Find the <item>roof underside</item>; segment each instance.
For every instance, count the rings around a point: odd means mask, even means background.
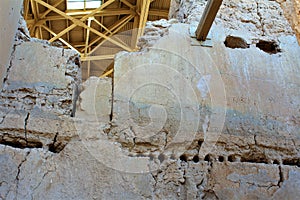
[[[67,48],[71,48],[76,50],[81,54],[81,58],[83,62],[83,80],[90,76],[100,76],[105,71],[113,66],[113,58],[116,53],[123,50],[128,51],[133,51],[137,50],[137,44],[138,38],[142,35],[145,24],[147,20],[158,20],[164,18],[168,18],[169,9],[171,0],[102,0],[100,7],[89,9],[85,8],[77,9],[67,9],[67,0],[24,0],[24,17],[27,23],[31,36],[52,42],[59,41]],[[83,2],[85,6],[89,0],[75,0]],[[92,0],[96,2],[100,0]]]

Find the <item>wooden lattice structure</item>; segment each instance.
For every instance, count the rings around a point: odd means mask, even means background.
[[[120,51],[133,51],[137,50],[137,43],[138,39],[143,33],[145,25],[147,20],[158,20],[164,18],[168,18],[169,9],[171,0],[24,0],[24,17],[27,23],[31,36],[53,42],[60,41],[64,47],[74,49],[80,53],[83,64],[83,78],[85,79],[92,75],[99,76],[111,66],[115,54]],[[88,1],[100,1],[99,7],[93,8],[78,7],[78,9],[68,9],[68,1],[83,2],[85,6]]]

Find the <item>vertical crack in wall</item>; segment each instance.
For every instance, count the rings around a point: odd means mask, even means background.
[[[1,93],[2,93],[4,89],[3,88],[5,88],[5,84],[8,79],[9,73],[10,73],[14,58],[16,49],[16,46],[18,45],[14,44],[12,48],[12,52],[11,52],[9,64],[6,71],[5,77],[3,79],[3,85],[2,89]]]
[[[57,138],[59,133],[57,132],[54,137],[53,140],[53,141],[49,146],[49,151],[54,152],[52,153],[56,153],[59,152],[57,148],[56,150],[56,146]]]
[[[27,161],[27,157],[29,156],[30,152],[31,151],[28,151],[25,156],[24,158],[20,163],[17,168],[17,174],[15,180],[16,178],[16,197],[18,197],[18,192],[19,188],[20,176],[19,178],[20,174],[22,165]]]
[[[10,110],[8,110],[8,112],[7,110],[3,116],[2,114],[2,119],[0,119],[0,124],[2,124],[7,116],[10,112]]]
[[[283,174],[281,165],[280,164],[278,168],[279,170],[279,180],[277,186],[280,187],[281,187],[281,186],[284,181],[284,175]]]
[[[27,130],[27,126],[30,115],[30,113],[27,113],[24,123],[24,132],[25,136],[26,146],[28,146]]]
[[[114,75],[112,75],[112,80],[111,78],[112,82],[112,89],[111,93],[112,91],[111,96],[111,110],[110,117],[110,121],[112,121],[113,117],[113,112],[114,98]],[[114,74],[114,71],[113,72]]]

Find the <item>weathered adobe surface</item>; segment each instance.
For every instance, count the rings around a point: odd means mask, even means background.
[[[81,79],[79,56],[76,52],[52,46],[45,41],[30,38],[25,22],[22,18],[19,21],[18,31],[16,35],[12,53],[10,59],[10,63],[7,68],[0,97],[0,111],[1,121],[0,126],[1,136],[0,143],[19,148],[46,148],[53,152],[59,152],[76,133],[69,124],[69,116],[74,115],[76,106],[75,104]]]
[[[73,109],[72,98],[75,98],[76,86],[78,87],[81,81],[80,72],[79,56],[76,52],[52,46],[45,41],[29,38],[25,22],[20,20],[19,30],[16,38],[11,57],[10,64],[7,69],[1,94],[0,105],[3,108],[10,108],[22,110],[40,109],[40,110],[54,113],[58,115],[70,115],[76,111]]]
[[[300,21],[299,15],[300,4],[299,0],[278,0],[274,1],[262,0],[224,0],[219,13],[217,16],[217,22],[222,20],[226,27],[238,30],[242,30],[245,29],[250,31],[254,35],[261,35],[269,37],[275,34],[282,35],[293,34],[292,28],[294,30],[299,42],[300,38],[300,31],[299,27]],[[198,22],[205,7],[206,1],[189,0],[187,1],[174,0],[171,7],[170,16],[179,19],[180,22],[187,23]],[[285,16],[286,20],[282,20],[283,15]],[[290,25],[286,24],[288,20]]]
[[[1,137],[5,145],[0,146],[1,156],[0,197],[4,199],[296,199],[299,195],[299,153],[300,149],[299,130],[299,61],[297,57],[299,49],[287,22],[282,16],[271,20],[267,17],[254,21],[257,16],[239,6],[250,6],[243,1],[225,1],[225,5],[217,20],[217,27],[213,28],[213,48],[192,47],[189,32],[189,25],[175,23],[177,20],[150,23],[145,36],[139,44],[143,47],[163,48],[165,52],[146,49],[144,53],[122,54],[117,56],[114,83],[109,79],[91,78],[83,84],[83,91],[79,97],[78,108],[74,120],[69,117],[72,105],[66,109],[58,101],[56,105],[58,109],[37,106],[26,102],[18,102],[23,111],[3,108]],[[211,98],[208,94],[206,100],[202,95],[206,89],[202,87],[196,98],[202,102],[184,101],[184,111],[190,112],[195,103],[200,103],[202,115],[198,118],[200,124],[186,151],[180,152],[180,143],[173,146],[167,146],[173,141],[172,133],[176,133],[179,120],[176,98],[162,88],[156,90],[150,87],[135,91],[130,105],[131,124],[122,105],[123,98],[116,86],[124,74],[138,64],[154,63],[158,61],[165,64],[175,63],[177,67],[172,68],[185,75],[188,83],[195,83],[210,72],[211,60],[198,55],[210,55],[217,63],[221,70],[227,94],[227,113],[224,132],[218,139],[213,149],[208,152],[201,151],[208,141],[204,141],[205,129],[209,124],[206,117],[210,112]],[[147,132],[151,137],[139,137],[140,130],[149,123],[148,106],[157,103],[165,105],[167,112],[167,121],[158,133]],[[184,1],[179,11],[179,21],[194,23],[192,17],[200,17],[201,13],[198,9],[204,9],[204,1]],[[255,46],[260,40],[273,41],[279,45],[281,52],[266,53]],[[242,44],[250,48],[227,48],[223,43],[228,35],[241,38]],[[272,1],[258,1],[273,9],[266,9],[264,15],[281,12],[279,5]],[[154,171],[142,173],[139,170],[139,159],[147,161],[148,169]],[[156,80],[168,80],[171,76],[166,73],[159,73]],[[129,81],[134,82],[147,80],[145,76],[135,76]],[[263,32],[263,24],[274,24],[275,20],[281,28],[269,26]],[[157,112],[162,115],[154,115],[156,122],[162,121],[163,112]],[[55,54],[62,55],[62,49],[52,47]],[[177,65],[178,54],[186,59]],[[107,150],[109,146],[116,146],[114,153]],[[68,85],[65,89],[69,98],[71,90]],[[242,21],[242,16],[256,23]],[[175,87],[178,82],[174,81],[169,85]],[[123,154],[127,160],[123,161],[119,154]],[[65,65],[66,58],[59,57]],[[250,7],[255,9],[256,1]],[[227,17],[232,12],[233,17]],[[171,54],[164,53],[173,50]],[[61,77],[63,82],[67,77]],[[132,164],[130,159],[136,159]],[[161,95],[152,95],[156,92]]]

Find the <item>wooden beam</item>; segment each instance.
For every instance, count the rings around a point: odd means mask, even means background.
[[[114,26],[114,29],[109,29],[112,31],[111,34],[108,34],[109,38],[110,37],[115,34],[129,22],[133,17],[134,16],[129,15],[129,16],[122,18],[121,21]],[[88,53],[91,54],[100,46],[106,41],[104,40],[102,41],[98,44],[97,45],[94,49],[93,47],[93,50],[92,50]],[[96,39],[100,39],[98,41],[102,38],[100,37]],[[105,33],[104,34],[108,35],[106,34],[110,32],[107,32]],[[130,50],[131,48],[126,45]],[[120,25],[117,25],[118,24]]]
[[[89,56],[85,57],[83,56],[81,57],[81,61],[88,61],[103,60],[114,59],[114,56],[116,55],[99,55],[97,56]]]
[[[33,0],[35,1],[50,9],[59,14],[67,19],[71,20],[74,24],[67,28],[63,31],[56,35],[58,36],[55,37],[50,39],[49,42],[52,42],[59,38],[67,32],[76,27],[76,26],[80,26],[86,29],[88,29],[92,32],[99,36],[104,38],[105,39],[129,52],[133,50],[132,49],[127,47],[111,38],[107,36],[102,33],[91,27],[89,27],[83,22],[97,12],[95,11],[101,8],[101,7],[95,10],[91,13],[90,14],[85,16],[80,20],[74,18],[70,16],[69,16],[62,11],[46,3],[41,0]],[[116,0],[110,0],[103,4],[101,5],[103,6],[109,2],[113,2]]]
[[[121,28],[127,24],[125,23],[127,23],[134,17],[130,15],[129,16],[125,16],[113,24],[112,26],[108,27],[108,30],[109,30],[113,33],[115,32],[114,30],[121,27]],[[91,43],[90,41],[89,47],[90,47],[96,43],[103,38],[101,37],[97,37],[99,38],[95,38]],[[102,34],[108,35],[110,36],[108,31],[105,32]],[[80,51],[82,52],[85,50],[83,49]]]
[[[76,49],[70,44],[61,38],[59,38],[60,41],[67,46],[72,49],[76,51],[78,50]],[[40,26],[45,29],[47,31],[54,36],[58,35],[55,33],[50,29],[46,26],[42,25]]]
[[[103,78],[111,74],[112,72],[113,74],[114,69],[113,68],[111,69],[105,73],[100,76],[100,78]]]
[[[108,8],[108,9],[97,11],[94,16],[112,16],[117,15],[130,14],[134,14],[134,11],[131,10],[126,8]],[[66,14],[72,16],[79,18],[79,16],[83,16],[91,13],[93,11],[89,10],[85,10],[87,11],[81,10],[77,10],[79,11],[67,11]],[[51,19],[49,15],[49,20],[59,20],[62,18],[58,16],[53,16]]]
[[[211,27],[218,11],[222,3],[222,0],[208,0],[208,1],[203,14],[196,31],[196,36],[197,40],[204,41],[205,41]]]
[[[41,16],[38,17],[41,19],[45,18],[47,14],[48,14],[53,10],[49,9],[47,10],[43,13],[42,12]],[[57,1],[54,5],[53,3],[53,7],[57,7],[59,5],[66,0],[57,0]]]
[[[84,55],[86,58],[88,51],[89,38],[90,34],[90,29],[85,30],[87,31],[86,36],[85,50]],[[88,27],[91,27],[91,24],[92,18],[89,18],[88,21]]]
[[[137,43],[137,38],[136,40],[137,36],[139,23],[140,16],[137,14],[134,18],[132,33],[131,46],[134,49],[136,49]],[[141,8],[141,0],[137,0],[136,5],[136,12],[138,13]]]
[[[56,40],[65,34],[69,31],[73,29],[77,26],[82,22],[82,23],[90,17],[92,16],[99,11],[103,9],[115,1],[116,0],[110,0],[101,5],[100,7],[94,10],[90,13],[87,15],[86,15],[79,20],[76,19],[68,15],[62,11],[58,9],[53,6],[48,4],[45,2],[41,0],[33,0],[53,11],[62,16],[66,19],[72,20],[71,21],[75,24],[73,24],[59,33],[58,33],[56,37],[52,38],[48,41],[51,42],[52,42]]]
[[[139,24],[137,33],[136,37],[136,41],[135,45],[137,45],[138,41],[139,38],[144,34],[144,30],[148,17],[149,10],[150,6],[151,0],[142,0],[142,2],[140,16]]]
[[[40,15],[39,6],[37,2],[35,2],[36,6],[37,20],[38,20]],[[37,37],[43,40],[43,35],[41,26],[38,27],[39,31],[39,37]]]
[[[97,20],[95,18],[94,21],[106,31],[108,32],[110,36],[113,36],[114,34],[115,33],[120,29],[122,28],[123,26],[121,28],[119,26],[119,29],[117,29],[118,30],[113,32],[108,29],[102,24]],[[116,36],[114,38],[121,43],[129,48],[132,48],[130,47],[123,41]],[[128,21],[130,21],[129,19],[124,25],[128,23]]]
[[[91,69],[90,71],[91,65],[91,61],[87,61],[87,77],[90,77],[90,73]]]
[[[30,0],[32,10],[33,16],[33,20],[34,18],[35,24],[38,20],[37,9],[36,2],[33,1],[35,0]],[[33,36],[34,36],[34,34],[36,34],[36,25],[34,25],[30,30],[30,35]],[[35,37],[38,36],[36,35],[35,35]]]
[[[24,0],[24,19],[27,20],[28,18],[29,9],[30,5],[29,4],[29,0]]]
[[[96,17],[109,16],[124,15],[134,15],[136,14],[134,10],[124,9],[125,8],[122,8],[118,9],[107,9],[99,11],[93,16]],[[43,18],[39,18],[38,22],[36,23],[43,24],[47,21],[53,21],[66,19],[66,18],[60,15],[55,15],[51,16],[46,16]],[[66,13],[74,18],[79,19],[80,19],[86,15],[84,14],[89,14],[92,12],[90,11],[80,11],[75,15],[68,13]],[[26,20],[27,24],[33,24],[35,23],[34,19],[28,19]]]
[[[149,15],[157,16],[161,17],[168,18],[169,12],[169,10],[165,10],[155,9],[150,9],[149,11]]]
[[[123,3],[131,9],[134,9],[135,6],[131,4],[131,3],[126,0],[121,0],[119,1]]]

